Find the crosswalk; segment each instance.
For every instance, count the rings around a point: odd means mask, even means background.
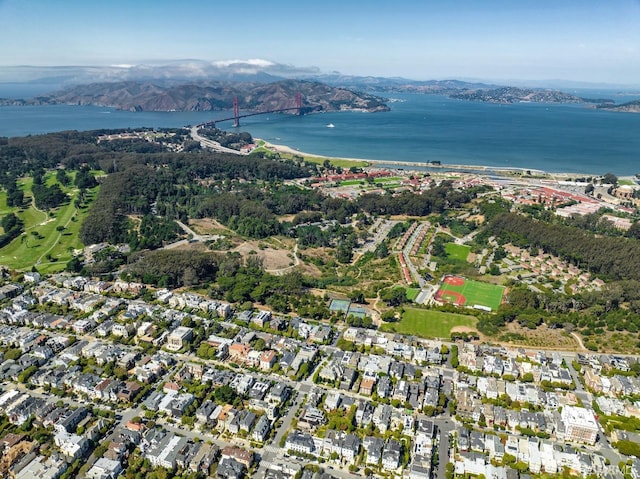
[[[274,455],[278,455],[281,450],[280,448],[274,445],[268,445],[263,447],[263,451]]]

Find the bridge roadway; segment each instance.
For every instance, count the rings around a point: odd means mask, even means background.
[[[210,126],[215,127],[216,124],[225,121],[237,120],[235,126],[239,126],[239,119],[254,116],[272,113],[282,112],[295,110],[299,110],[299,107],[295,107],[283,108],[257,112],[248,113],[240,115],[225,118],[221,119],[213,120],[196,125],[196,128],[204,128]]]

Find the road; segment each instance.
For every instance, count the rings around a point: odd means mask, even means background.
[[[284,450],[280,449],[280,442],[289,429],[304,398],[311,388],[307,385],[300,383],[298,385],[299,390],[289,409],[287,414],[283,419],[274,437],[264,445],[259,469],[255,475],[257,477],[264,477],[267,469],[278,459],[283,459]]]
[[[214,241],[225,237],[221,235],[201,235],[197,233],[193,230],[187,225],[178,220],[175,220],[178,225],[185,233],[189,235],[190,239],[183,239],[169,244],[164,246],[163,249],[173,249],[190,243],[197,242]]]
[[[191,135],[192,139],[200,143],[201,147],[211,149],[218,152],[229,153],[237,155],[244,155],[240,151],[224,147],[219,143],[206,138],[198,134],[198,127],[194,125],[191,129]]]
[[[446,476],[446,466],[450,461],[450,452],[451,448],[450,439],[452,433],[455,429],[455,423],[448,417],[439,417],[434,418],[434,422],[438,428],[438,461],[437,472],[435,477],[444,479]]]

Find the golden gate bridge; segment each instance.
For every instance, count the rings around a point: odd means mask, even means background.
[[[263,111],[240,114],[237,96],[233,98],[233,116],[225,118],[213,120],[196,125],[197,128],[215,128],[217,123],[233,120],[233,127],[240,127],[240,118],[244,118],[254,116],[272,113],[290,111],[295,111],[298,116],[303,114],[302,107],[302,102],[301,93],[296,93],[296,106],[291,107],[267,110]]]

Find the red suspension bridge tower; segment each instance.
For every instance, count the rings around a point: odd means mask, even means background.
[[[233,120],[233,127],[236,128],[240,126],[240,118],[252,117],[253,116],[279,112],[295,111],[295,115],[299,116],[303,115],[302,98],[301,93],[296,93],[296,106],[282,108],[278,108],[265,111],[260,111],[240,114],[238,97],[234,95],[233,102],[233,116],[215,120],[208,121],[197,126],[202,127],[211,127],[215,128],[216,123]]]
[[[239,111],[238,100],[237,96],[234,96],[233,101],[233,110],[234,122],[233,126],[237,128],[238,127],[240,126],[239,117]]]

